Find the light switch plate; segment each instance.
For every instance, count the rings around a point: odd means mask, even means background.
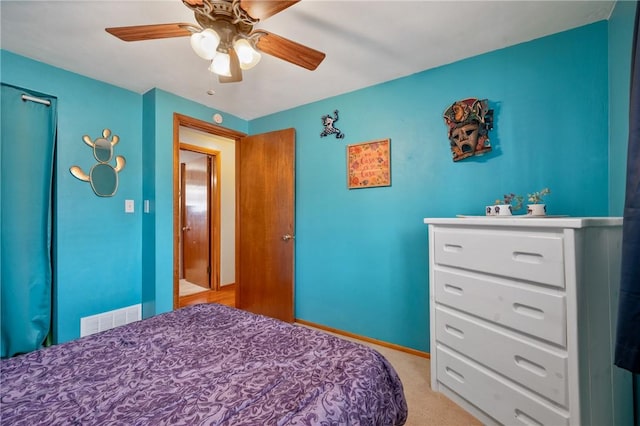
[[[125,212],[128,213],[133,213],[134,211],[134,200],[125,200]]]

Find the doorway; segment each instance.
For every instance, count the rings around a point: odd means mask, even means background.
[[[178,114],[174,114],[174,254],[173,301],[174,309],[196,302],[203,302],[220,297],[223,289],[227,293],[235,285],[235,190],[235,144],[244,134]],[[192,283],[192,294],[180,297],[180,287],[185,288],[185,279]],[[192,200],[180,195],[190,196],[189,192],[196,197]],[[208,224],[209,231],[201,231]],[[205,223],[195,225],[198,220]],[[192,205],[185,209],[185,203]]]
[[[181,231],[179,235],[180,245],[180,257],[179,296],[182,297],[203,291],[212,290],[219,290],[220,236],[219,238],[220,206],[218,185],[220,181],[219,170],[219,152],[184,144],[180,144],[180,191],[178,196],[180,201],[179,216]]]
[[[181,302],[179,295],[179,237],[181,230],[179,211],[179,153],[182,128],[199,131],[209,135],[217,135],[232,141],[234,148],[235,171],[234,196],[237,201],[234,208],[234,253],[226,253],[233,257],[223,264],[234,262],[235,307],[290,322],[294,320],[294,255],[295,235],[294,231],[295,195],[295,129],[287,129],[249,136],[196,119],[174,113],[174,162],[173,166],[174,186],[174,309],[179,309]],[[220,250],[220,255],[224,254],[226,250]],[[206,303],[214,300],[201,300]]]

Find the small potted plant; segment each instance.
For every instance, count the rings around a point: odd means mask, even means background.
[[[544,197],[550,193],[550,188],[543,188],[542,190],[535,192],[531,194],[527,194],[528,200],[530,204],[527,205],[527,215],[536,216],[546,216],[546,204],[543,203]]]
[[[523,196],[512,193],[504,195],[502,200],[500,199],[496,199],[494,205],[486,207],[486,215],[489,216],[508,215],[512,215],[513,211],[519,210],[522,206]]]

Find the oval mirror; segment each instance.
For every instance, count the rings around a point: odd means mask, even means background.
[[[111,165],[102,163],[98,163],[93,166],[90,173],[90,181],[92,188],[96,194],[96,195],[105,197],[112,196],[116,193],[118,185],[118,175],[114,168]]]
[[[94,150],[94,155],[97,161],[103,163],[110,162],[113,152],[112,144],[108,140],[103,138],[95,139]]]

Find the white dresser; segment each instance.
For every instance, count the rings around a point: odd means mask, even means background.
[[[441,391],[486,424],[527,425],[631,425],[633,417],[631,374],[613,366],[613,345],[616,325],[622,231],[622,218],[587,218],[468,217],[423,219],[429,225],[431,386],[434,391]]]

